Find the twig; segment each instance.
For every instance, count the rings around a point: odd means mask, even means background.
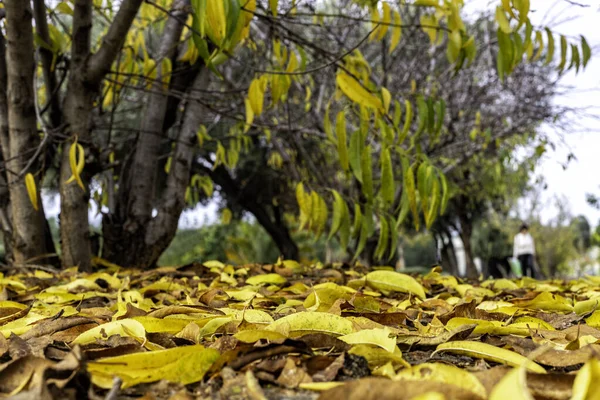
[[[117,400],[119,394],[122,381],[120,377],[116,376],[113,380],[113,385],[109,392],[107,394],[105,398],[105,400]]]

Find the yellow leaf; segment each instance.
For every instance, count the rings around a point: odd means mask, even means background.
[[[598,381],[600,378],[600,361],[596,358],[590,358],[577,373],[572,389],[572,395],[571,400],[595,400],[600,399],[600,385],[598,385]]]
[[[350,354],[356,355],[366,358],[370,368],[376,368],[390,362],[394,365],[400,365],[406,367],[411,366],[402,357],[402,352],[395,346],[393,353],[376,346],[364,344],[359,344],[354,346],[347,352]]]
[[[227,25],[227,17],[225,11],[225,1],[214,1],[208,0],[206,3],[206,14],[207,30],[206,32],[210,39],[219,47],[226,37]]]
[[[265,329],[279,332],[287,336],[291,334],[298,334],[310,332],[318,332],[339,335],[346,335],[353,332],[353,326],[352,322],[345,318],[333,314],[321,312],[301,312],[292,314],[279,319],[267,326]]]
[[[254,118],[254,112],[252,108],[252,106],[249,99],[245,97],[244,101],[245,107],[245,120],[244,133],[248,132],[253,122]]]
[[[254,343],[260,340],[265,340],[269,341],[282,340],[288,338],[279,332],[261,329],[253,329],[251,330],[245,330],[237,333],[233,336],[238,340],[245,343]]]
[[[483,342],[465,341],[453,341],[438,345],[434,354],[441,351],[447,351],[472,357],[484,359],[512,366],[518,367],[524,365],[529,371],[539,373],[546,373],[545,369],[539,365],[531,361],[517,353],[506,349],[497,347]]]
[[[383,291],[412,293],[422,299],[426,298],[424,289],[413,277],[392,271],[383,271],[373,271],[366,275],[366,284],[371,287]]]
[[[517,400],[534,400],[533,396],[530,393],[526,381],[526,370],[523,368],[514,368],[509,372],[495,385],[490,394],[489,399],[492,400],[502,400],[506,399]]]
[[[190,322],[188,319],[169,318],[157,318],[145,316],[131,318],[138,322],[142,325],[146,332],[153,333],[158,333],[162,332],[174,334],[178,333],[186,327]]]
[[[37,190],[37,189],[34,177],[31,173],[27,173],[25,176],[25,183],[29,199],[35,211],[38,211],[39,209]]]
[[[524,301],[513,301],[514,304],[518,306],[533,309],[547,311],[572,312],[574,307],[569,303],[567,299],[557,294],[546,292],[542,292],[533,299]]]
[[[248,93],[248,98],[253,112],[255,116],[259,116],[263,112],[264,93],[263,84],[261,79],[255,79],[251,82]]]
[[[446,398],[442,393],[433,391],[431,391],[411,398],[411,400],[445,400]]]
[[[410,368],[399,371],[393,379],[401,379],[423,381],[431,381],[451,384],[462,388],[473,393],[482,398],[486,398],[487,394],[485,388],[479,380],[472,374],[460,368],[450,365],[438,363],[424,363]]]
[[[73,342],[73,344],[86,344],[93,343],[97,340],[105,340],[114,335],[119,335],[124,337],[145,338],[145,330],[143,325],[139,322],[133,319],[124,319],[116,321],[110,322],[98,326],[80,334]]]
[[[298,387],[301,389],[307,390],[318,391],[326,391],[333,388],[344,385],[344,382],[309,382],[305,383],[300,383]]]
[[[381,112],[384,112],[382,101],[376,96],[364,87],[353,77],[341,71],[337,73],[336,81],[342,92],[352,101],[368,108],[375,109]]]
[[[512,27],[511,29],[510,23],[506,16],[502,7],[500,6],[499,5],[496,9],[496,21],[501,30],[505,33],[508,34],[512,33]]]
[[[397,47],[401,39],[402,33],[402,26],[401,28],[402,22],[401,15],[396,11],[393,12],[394,18],[394,26],[392,27],[392,31],[389,50],[389,54]]]
[[[280,275],[276,273],[272,273],[268,274],[256,275],[245,280],[248,285],[259,285],[266,284],[281,285],[286,283],[287,279]]]
[[[269,0],[269,7],[272,15],[276,17],[278,13],[277,10],[278,4],[278,0]]]
[[[112,387],[112,377],[117,376],[122,380],[122,388],[130,387],[140,383],[151,382],[163,379],[185,385],[200,381],[208,370],[221,355],[216,349],[207,349],[199,345],[185,346],[164,350],[154,351],[107,358],[88,363],[87,368],[92,377],[92,382],[103,388],[107,389]]]
[[[70,183],[74,181],[80,186],[83,191],[85,188],[80,175],[82,173],[85,163],[85,152],[83,146],[77,143],[77,137],[76,137],[73,144],[70,146],[69,153],[69,162],[72,174],[72,176],[65,183]]]
[[[380,329],[366,329],[339,337],[338,339],[350,344],[368,344],[378,346],[392,353],[396,347],[396,342],[395,337],[391,337],[392,331],[387,327]]]
[[[382,23],[378,29],[377,32],[377,40],[382,40],[387,32],[392,19],[391,14],[391,9],[389,3],[385,2],[382,3],[383,15],[381,21]]]
[[[382,96],[384,109],[386,114],[388,114],[391,101],[391,95],[389,91],[384,86],[382,89]]]

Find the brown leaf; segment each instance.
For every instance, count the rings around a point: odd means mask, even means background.
[[[371,320],[380,324],[392,327],[399,327],[403,325],[407,318],[412,319],[417,318],[418,310],[406,310],[406,312],[375,313],[359,313],[345,312],[341,315],[345,317],[352,316],[358,316],[367,318]]]
[[[227,307],[227,301],[230,297],[221,289],[211,289],[200,295],[199,300],[210,307],[217,308]]]
[[[25,340],[37,337],[54,334],[53,333],[65,330],[75,326],[86,324],[95,323],[90,318],[73,316],[74,317],[66,317],[55,319],[46,319],[35,325],[27,332],[20,336]]]
[[[219,315],[225,315],[222,311],[212,308],[204,306],[196,305],[188,306],[178,305],[176,306],[168,306],[157,309],[147,314],[147,316],[157,318],[163,318],[170,315],[179,314],[209,313]],[[210,302],[212,298],[207,296],[205,299]],[[218,291],[213,294],[215,295],[219,294]]]
[[[312,334],[308,334],[295,339],[306,344],[309,348],[316,349],[325,349],[330,350],[334,352],[344,352],[350,349],[351,346],[347,343],[340,340],[333,336],[321,333],[316,333]]]
[[[8,340],[9,344],[8,352],[12,360],[16,360],[31,354],[31,348],[27,342],[20,337],[12,333],[11,334]]]
[[[571,398],[572,392],[572,388],[575,376],[571,374],[537,374],[528,372],[526,380],[528,388],[535,399],[562,400],[567,400]],[[498,366],[485,371],[472,373],[481,381],[489,394],[492,389],[511,369],[504,366]]]
[[[329,382],[335,379],[339,372],[344,366],[345,359],[345,355],[343,353],[339,356],[324,369],[320,371],[313,374],[312,378],[314,382]]]
[[[447,331],[439,335],[431,337],[420,335],[415,332],[414,334],[399,334],[397,337],[397,343],[399,344],[413,346],[413,345],[422,346],[434,346],[451,341],[463,340],[468,338],[477,325],[463,325],[451,331]]]
[[[43,379],[43,374],[46,368],[54,364],[51,361],[31,355],[27,355],[4,365],[0,370],[0,394],[15,394],[22,390],[26,390],[32,387],[36,387],[40,385]]]
[[[125,314],[118,317],[117,316],[117,320],[136,317],[141,316],[146,316],[148,313],[145,311],[132,305],[131,303],[126,303],[126,310]]]
[[[302,383],[306,383],[313,382],[309,374],[297,365],[295,358],[289,357],[286,361],[285,365],[282,371],[277,379],[277,383],[285,387],[292,388],[298,387]]]
[[[473,393],[452,385],[437,382],[407,381],[402,380],[398,381],[391,381],[387,379],[377,378],[365,378],[355,381],[349,382],[342,386],[331,389],[324,392],[320,395],[319,400],[330,400],[334,399],[355,400],[408,400],[421,394],[433,391],[443,393],[447,399],[460,400],[473,400]]]

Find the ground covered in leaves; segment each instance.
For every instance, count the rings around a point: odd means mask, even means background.
[[[103,271],[85,275],[72,268],[55,274],[39,269],[5,271],[0,280],[0,395],[23,399],[128,398],[161,399],[421,399],[599,399],[600,361],[600,311],[596,311],[600,296],[600,278],[592,276],[573,281],[495,280],[468,282],[441,274],[438,269],[418,278],[387,269],[369,270],[356,265],[304,266],[286,260],[273,265],[229,266],[216,261],[176,268],[165,267],[147,271],[125,270],[105,263]]]

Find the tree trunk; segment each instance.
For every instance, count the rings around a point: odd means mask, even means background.
[[[157,210],[157,214],[150,222],[144,235],[128,235],[119,222],[110,216],[103,220],[104,250],[103,257],[119,265],[146,267],[155,265],[162,252],[167,248],[177,231],[179,218],[185,206],[185,193],[190,181],[192,163],[197,143],[196,135],[203,116],[203,107],[199,102],[191,100],[185,111],[184,120],[178,138],[175,150],[172,157],[171,168],[162,198]],[[206,88],[209,72],[208,70],[202,69],[195,79],[191,89],[202,89]]]
[[[80,0],[75,3],[73,19],[73,34],[71,67],[65,102],[65,118],[69,126],[71,135],[80,142],[86,143],[90,140],[91,118],[94,98],[97,92],[97,88],[86,84],[86,74],[87,70],[86,61],[90,53],[90,48],[92,21],[92,6],[91,1]],[[62,157],[59,186],[61,201],[60,227],[61,245],[63,257],[62,262],[65,267],[79,266],[81,271],[91,271],[91,257],[88,214],[88,206],[89,198],[86,181],[83,189],[74,182],[66,183],[72,174],[69,159],[70,150],[73,140],[64,143],[62,147]]]
[[[454,276],[458,276],[459,272],[458,267],[458,263],[456,258],[456,254],[451,235],[449,233],[446,238],[443,234],[440,237],[442,241],[441,256],[442,254],[442,265],[443,269],[447,271]]]
[[[458,211],[458,215],[461,227],[459,234],[463,243],[463,247],[465,256],[466,266],[466,276],[470,278],[477,278],[478,272],[474,260],[473,256],[471,243],[472,231],[472,222],[465,212]]]
[[[128,32],[143,0],[123,0],[118,11],[105,36],[99,51],[91,56],[90,47],[92,20],[92,0],[76,0],[74,9],[70,75],[65,102],[65,118],[74,139],[77,135],[79,143],[87,147],[91,139],[91,128],[93,104],[98,95],[101,82],[119,53]],[[68,267],[78,265],[81,271],[89,271],[91,267],[91,248],[88,215],[89,192],[88,183],[84,181],[84,190],[74,183],[65,183],[72,174],[69,162],[69,152],[72,142],[67,140],[62,147],[62,156],[60,176],[61,216],[60,215],[63,264]]]
[[[9,134],[8,152],[3,153],[6,158],[7,176],[10,194],[12,225],[13,233],[12,238],[14,263],[21,264],[48,253],[45,240],[45,220],[39,187],[39,180],[36,176],[36,163],[27,171],[22,170],[27,166],[32,149],[37,148],[39,141],[33,91],[33,78],[35,69],[31,5],[29,1],[15,0],[6,0],[5,5],[7,22],[6,27],[7,39],[6,52],[8,128]],[[33,173],[36,182],[37,210],[31,204],[21,171]]]
[[[236,199],[240,206],[255,216],[258,222],[266,230],[277,246],[283,257],[287,259],[298,260],[300,255],[298,247],[292,237],[289,230],[278,213],[278,209],[273,210],[274,215],[272,218],[264,205],[259,203],[251,196],[247,196],[240,192],[240,186],[229,174],[222,166],[212,170],[208,168],[202,167],[202,170],[209,175],[214,182],[227,194],[229,198]]]
[[[148,98],[140,128],[132,163],[125,172],[124,183],[119,189],[118,201],[114,215],[106,219],[105,242],[108,250],[102,255],[121,266],[151,267],[171,241],[176,231],[178,218],[184,205],[185,188],[189,179],[189,168],[184,165],[171,173],[170,182],[171,187],[166,190],[174,197],[164,199],[160,217],[153,218],[152,214],[155,201],[157,162],[166,136],[163,128],[169,102],[168,88],[164,88],[161,64],[163,59],[174,60],[178,45],[189,10],[189,0],[175,0],[164,28],[157,56],[157,75]],[[186,145],[192,144],[200,122],[199,115],[186,114],[188,126],[182,127],[181,135],[189,137],[192,130],[194,137],[185,139]],[[182,195],[179,197],[179,187],[184,184]],[[198,85],[204,85],[206,79],[198,77],[201,81]],[[174,162],[181,163],[181,159]]]

